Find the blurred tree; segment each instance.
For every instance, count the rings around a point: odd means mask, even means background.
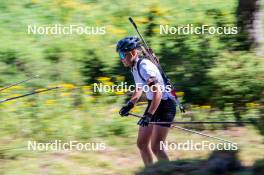
[[[81,71],[84,77],[84,79],[85,83],[90,84],[97,82],[96,78],[98,77],[105,76],[106,74],[103,69],[105,68],[105,66],[102,61],[98,58],[95,52],[91,50],[87,50],[85,56],[83,60],[83,67]]]
[[[18,52],[18,51],[11,49],[9,50],[4,50],[0,51],[0,62],[6,66],[4,66],[5,71],[3,73],[6,75],[14,75],[18,72],[19,72],[28,76],[30,76],[32,75],[30,69],[26,66],[27,60],[23,59],[21,59],[21,53]],[[3,77],[3,74],[2,75]]]
[[[178,90],[185,92],[184,101],[197,104],[205,104],[210,101],[212,84],[210,80],[207,75],[208,68],[211,68],[214,62],[214,59],[217,55],[217,51],[212,45],[211,39],[205,36],[201,35],[197,36],[185,35],[178,35],[172,39],[169,40],[164,36],[165,41],[161,45],[161,49],[159,55],[161,59],[161,64]]]
[[[249,50],[253,48],[256,48],[258,53],[262,52],[261,51],[261,42],[263,38],[262,33],[262,29],[261,22],[262,24],[261,18],[262,14],[261,9],[261,0],[240,0],[238,1],[237,14],[237,26],[238,26],[240,30],[240,34],[237,40],[241,43],[240,44],[238,48],[240,50]]]
[[[13,50],[9,50],[5,51],[1,51],[0,54],[0,61],[5,63],[8,64],[15,64],[15,63],[17,60],[18,59],[17,52]]]
[[[213,19],[213,22],[216,27],[222,27],[220,28],[227,27],[235,27],[236,25],[236,21],[235,20],[231,18],[231,13],[229,14],[225,14],[228,13],[219,9],[214,8],[207,10],[205,13],[208,19]],[[237,37],[239,36],[232,34],[224,34],[222,35],[218,35],[217,38],[219,39],[219,43],[217,46],[224,50],[227,50],[232,51],[237,50],[237,46],[240,44],[237,40]]]
[[[129,72],[129,68],[125,68],[124,66],[120,60],[119,59],[116,65],[115,65],[111,71],[111,73],[110,73],[113,78],[117,76],[117,75],[119,76],[123,76],[124,78],[124,82],[127,82],[129,84],[134,84],[134,82],[133,77],[130,71]]]
[[[249,102],[255,101],[259,101],[263,98],[262,94],[264,91],[264,65],[262,59],[254,57],[254,55],[242,53],[227,53],[220,55],[215,64],[209,71],[208,76],[211,78],[214,85],[213,91],[212,100],[218,107],[223,108],[226,103],[230,103],[233,104],[233,109],[234,115],[238,121],[241,119],[241,112],[245,111],[245,104]]]
[[[148,18],[147,22],[148,21],[145,32],[144,31],[144,35],[148,37],[152,37],[154,34],[154,28],[158,25],[155,22],[155,20],[158,16],[157,12],[159,11],[156,8],[158,7],[151,7],[151,8],[147,14],[147,20]]]
[[[54,81],[58,81],[61,77],[61,70],[57,68],[57,67],[62,59],[63,50],[62,52],[61,48],[54,46],[49,46],[48,48],[44,50],[44,59],[45,59],[52,63],[53,67],[52,71],[50,71],[50,78]]]
[[[45,59],[46,59],[53,62],[53,63],[57,63],[59,62],[61,57],[62,51],[60,48],[56,47],[50,47],[46,49],[45,52]]]

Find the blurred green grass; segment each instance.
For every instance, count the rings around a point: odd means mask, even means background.
[[[7,174],[91,174],[132,174],[137,169],[143,166],[136,145],[136,141],[138,126],[136,125],[137,119],[133,118],[119,117],[118,111],[121,106],[121,102],[125,96],[123,95],[116,95],[92,96],[91,94],[82,96],[85,102],[79,107],[74,106],[74,98],[77,86],[73,85],[65,85],[65,89],[39,95],[35,97],[27,99],[22,99],[1,105],[1,124],[0,131],[1,135],[0,144],[0,174]],[[197,129],[210,129],[202,131],[208,134],[220,136],[238,143],[240,151],[239,155],[244,164],[248,165],[252,165],[254,161],[264,156],[260,151],[264,148],[263,139],[253,127],[232,127],[225,130],[221,127],[217,129],[211,126],[201,126]],[[64,141],[72,140],[76,140],[80,142],[102,142],[106,143],[106,150],[89,152],[81,151],[66,151],[62,152],[42,151],[29,151],[25,148],[16,148],[28,145],[26,141],[35,140],[41,142],[50,142],[56,139]],[[185,116],[177,113],[176,120],[180,121],[193,119],[199,120],[207,118],[210,114],[213,120],[215,115],[220,115],[219,112],[215,113],[210,113],[210,106],[203,106],[196,105],[192,106],[192,116]],[[189,134],[178,130],[171,130],[168,140],[172,142],[183,142],[187,140],[192,140],[196,142],[200,142],[207,139],[196,135]],[[168,151],[172,160],[187,158],[202,158],[207,157],[210,151]],[[133,112],[141,114],[147,105],[141,105],[136,107]],[[229,119],[228,115],[233,114],[227,111],[221,113]],[[251,105],[252,110],[257,109],[257,106]],[[29,102],[33,103],[32,106],[26,106]],[[10,92],[19,91],[10,89]],[[113,102],[112,98],[119,99]],[[11,148],[8,150],[2,150],[2,149]]]

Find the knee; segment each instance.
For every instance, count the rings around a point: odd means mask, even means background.
[[[149,149],[149,143],[145,141],[138,140],[137,142],[137,146],[139,150],[144,150]]]

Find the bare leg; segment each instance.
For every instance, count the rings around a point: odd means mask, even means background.
[[[151,124],[147,126],[149,127],[141,127],[140,125],[139,129],[137,143],[137,145],[140,151],[141,156],[145,165],[145,166],[153,164],[153,160],[152,155],[150,148],[150,141],[152,133],[153,126]]]
[[[165,127],[157,125],[154,125],[151,139],[151,147],[152,151],[155,155],[159,161],[162,160],[166,160],[168,161],[169,159],[166,152],[165,152],[164,148],[161,148],[160,146],[160,142],[163,141],[163,142],[165,141],[170,128],[169,127]]]

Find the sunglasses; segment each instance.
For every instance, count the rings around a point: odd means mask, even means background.
[[[125,52],[119,52],[119,56],[121,60],[125,59],[126,55]]]

